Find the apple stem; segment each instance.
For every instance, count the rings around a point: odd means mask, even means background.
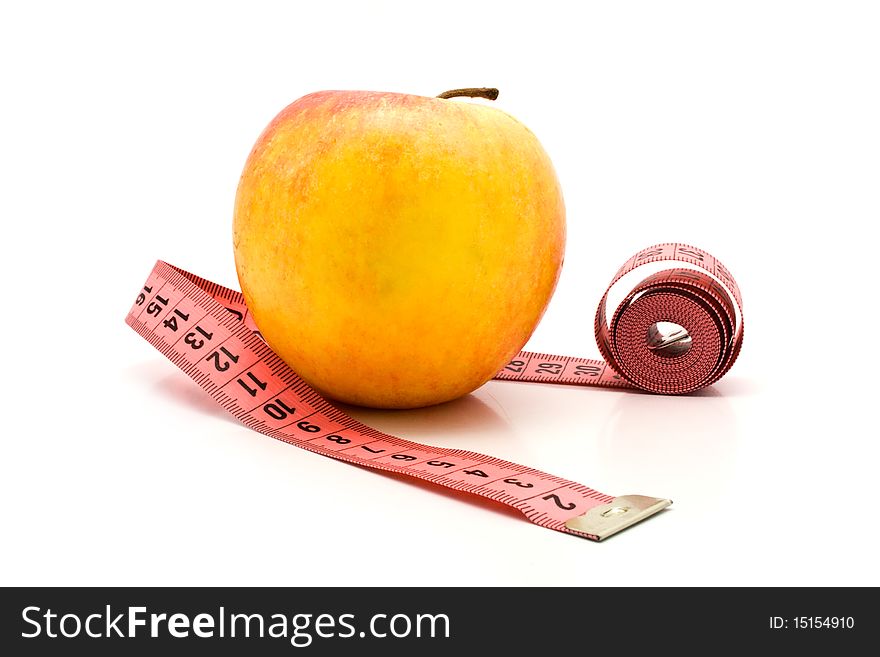
[[[438,95],[437,98],[444,99],[459,97],[478,97],[490,100],[497,100],[500,91],[496,88],[462,88],[446,91]]]

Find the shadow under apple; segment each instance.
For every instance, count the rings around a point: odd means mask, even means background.
[[[402,410],[373,409],[346,404],[329,400],[334,406],[369,426],[403,438],[416,440],[442,437],[444,440],[468,434],[492,434],[509,429],[508,421],[488,403],[473,393],[452,401],[420,409]],[[138,364],[125,369],[127,376],[137,380],[163,398],[200,413],[238,424],[237,420],[212,399],[210,395],[191,380],[187,375],[168,365],[167,361],[158,360]]]
[[[495,434],[510,429],[507,420],[487,402],[473,393],[451,401],[436,405],[418,409],[398,410],[388,410],[367,408],[336,402],[332,402],[341,410],[364,423],[387,433],[411,440],[429,440],[443,436],[444,440],[458,436]]]

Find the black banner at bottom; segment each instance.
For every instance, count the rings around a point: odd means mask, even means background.
[[[3,654],[57,654],[75,651],[91,655],[113,655],[144,652],[172,655],[204,650],[233,653],[337,655],[342,654],[437,655],[459,650],[551,657],[554,652],[609,650],[613,652],[644,643],[712,652],[721,647],[804,647],[839,650],[860,645],[875,632],[876,614],[869,604],[874,591],[834,588],[770,589],[672,588],[350,588],[3,588],[0,621]]]

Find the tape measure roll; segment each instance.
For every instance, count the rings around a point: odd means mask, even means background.
[[[522,352],[495,377],[504,380],[637,388],[662,394],[680,394],[694,391],[714,383],[730,369],[739,354],[743,339],[742,303],[740,290],[728,269],[710,254],[702,249],[678,243],[664,243],[644,249],[625,262],[614,276],[600,301],[595,318],[595,336],[604,361]],[[609,324],[606,318],[606,305],[611,289],[625,276],[641,266],[661,261],[674,261],[688,263],[704,270],[679,267],[656,272],[637,284],[614,311]],[[657,326],[666,323],[684,330],[675,335],[664,335]]]
[[[474,452],[418,444],[371,428],[339,410],[313,390],[262,341],[241,294],[160,261],[154,267],[127,316],[125,321],[212,396],[220,405],[247,426],[263,434],[339,460],[419,478],[441,486],[486,497],[517,509],[539,526],[599,541],[667,507],[670,500],[633,495],[614,498],[580,484],[524,466]],[[741,293],[727,270],[706,251],[671,242],[646,249],[629,259],[616,274],[609,289],[630,271],[646,263],[667,260],[686,262],[701,269],[670,269],[649,276],[626,297],[607,324],[605,317],[606,291],[596,315],[596,339],[607,362],[522,351],[496,375],[496,379],[637,388],[664,393],[684,393],[713,383],[731,367],[742,345]],[[687,329],[666,335],[657,327],[664,322]]]

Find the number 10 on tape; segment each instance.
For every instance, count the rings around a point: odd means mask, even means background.
[[[320,454],[369,468],[395,472],[455,490],[485,497],[520,510],[527,519],[541,527],[599,541],[667,507],[670,500],[634,495],[611,497],[580,484],[521,465],[475,452],[424,445],[378,431],[345,414],[315,392],[264,343],[240,294],[159,260],[137,296],[125,321],[202,387],[221,406],[252,430]],[[604,296],[597,317],[597,337],[605,361],[521,352],[497,375],[496,379],[645,389],[670,394],[692,390],[717,380],[734,361],[742,340],[741,302],[738,289],[727,271],[706,252],[684,245],[664,243],[635,255],[621,269],[611,283],[645,262],[681,260],[701,269],[670,269],[647,278],[621,304],[609,325],[605,321]],[[634,345],[621,338],[653,317],[689,328],[688,339],[702,347],[673,358],[656,354],[658,344]]]

